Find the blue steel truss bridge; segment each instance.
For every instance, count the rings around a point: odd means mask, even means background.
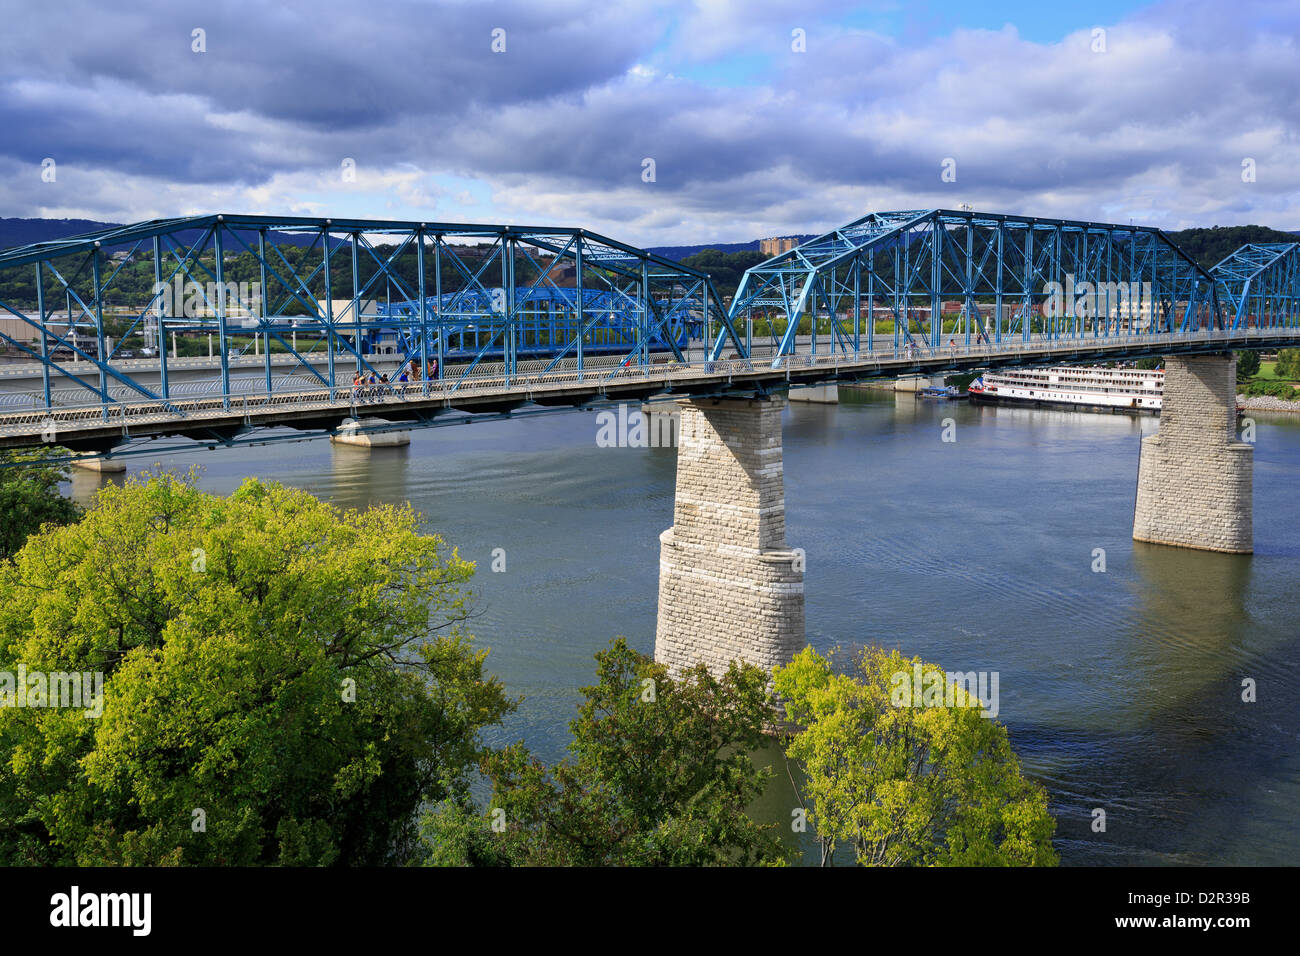
[[[1300,345],[1300,244],[1249,244],[1207,271],[1155,228],[948,210],[871,213],[748,270],[728,302],[701,271],[584,229],[232,215],[157,220],[0,252],[0,340],[13,360],[0,365],[0,448],[57,444],[79,453],[124,454],[157,450],[157,439],[179,438],[217,445],[324,436],[360,418],[381,420],[375,428],[422,426],[615,402],[692,397],[759,397],[803,386],[1016,365],[1074,364]]]

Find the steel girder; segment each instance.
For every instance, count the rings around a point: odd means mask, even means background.
[[[1221,303],[1230,316],[1231,328],[1262,328],[1295,327],[1300,324],[1300,243],[1263,243],[1244,245],[1209,270],[1219,284]]]
[[[999,343],[1008,334],[1027,340],[1035,330],[1051,338],[1101,337],[1124,330],[1185,331],[1220,323],[1215,280],[1156,228],[937,209],[873,213],[754,266],[743,277],[729,309],[733,329],[744,329],[747,346],[752,345],[756,320],[768,339],[774,368],[795,352],[841,351],[851,354],[874,346],[876,320],[889,321],[894,346],[935,351],[943,347],[944,335],[960,336],[965,346],[982,336]],[[944,302],[949,304],[952,327],[944,333]],[[717,359],[726,343],[718,335],[711,353]]]
[[[518,316],[516,354],[550,360],[542,374],[547,374],[581,345],[585,355],[618,354],[625,358],[642,344],[652,352],[672,352],[677,360],[684,360],[683,351],[704,338],[704,297],[687,293],[655,295],[655,316],[644,344],[638,339],[640,300],[621,289],[583,289],[581,310],[576,287],[517,287],[514,293]],[[425,299],[426,322],[419,322],[420,303],[416,300],[379,304],[377,312],[392,325],[374,330],[388,335],[401,342],[405,351],[415,352],[423,327],[433,335],[438,352],[453,362],[478,355],[493,329],[496,310],[493,296],[504,295],[504,290],[492,289],[492,297],[479,290]],[[577,332],[578,311],[595,318],[588,322],[581,343]],[[488,356],[498,357],[503,349],[489,347]]]
[[[442,323],[453,324],[475,302],[480,346],[462,376],[487,359],[499,364],[507,382],[517,372],[522,328],[537,300],[549,294],[571,336],[555,345],[554,363],[568,360],[583,369],[584,340],[596,326],[617,320],[625,367],[649,365],[653,348],[665,347],[680,357],[681,328],[686,321],[741,345],[707,274],[587,230],[577,228],[240,215],[211,215],[151,221],[0,251],[0,317],[17,319],[28,334],[0,332],[0,339],[41,363],[44,405],[103,403],[141,397],[168,400],[173,390],[167,337],[207,336],[220,350],[220,382],[212,391],[229,407],[232,392],[230,355],[251,347],[264,353],[264,392],[277,391],[271,350],[297,359],[284,381],[298,374],[334,387],[341,362],[348,371],[376,372],[364,342],[378,330],[401,325],[401,365],[424,371],[440,355]],[[160,369],[145,383],[121,353],[156,347]],[[244,299],[244,287],[256,287],[257,295]],[[393,304],[412,303],[405,314]]]
[[[447,333],[474,328],[472,355],[461,355],[448,383],[454,389],[470,375],[514,381],[522,358],[543,358],[527,370],[534,377],[562,365],[582,377],[591,337],[619,357],[618,366],[644,369],[682,350],[702,330],[713,362],[729,349],[745,360],[760,353],[775,368],[800,351],[817,360],[878,350],[876,321],[888,328],[885,350],[937,353],[948,340],[1060,339],[1065,345],[1138,331],[1189,333],[1205,328],[1300,327],[1300,244],[1245,246],[1207,273],[1155,228],[946,210],[872,213],[747,271],[727,311],[707,274],[594,233],[572,228],[231,215],[158,220],[0,251],[0,338],[39,363],[42,395],[0,391],[0,405],[15,407],[93,406],[96,414],[118,403],[211,397],[230,409],[232,394],[273,396],[317,383],[333,388],[345,372],[374,373],[377,359],[367,346],[381,333],[395,333],[400,348],[382,364],[424,370],[436,357],[440,376],[448,375]],[[203,374],[169,357],[168,338],[208,337],[221,366],[201,382],[173,380]],[[232,383],[231,355],[251,347],[265,357]],[[143,345],[158,347],[157,368],[146,373],[122,354]],[[256,301],[245,301],[240,283],[257,285]],[[189,298],[168,292],[192,284],[198,290]],[[754,353],[755,330],[770,346]],[[608,375],[612,360],[602,360],[596,376]],[[548,352],[537,348],[543,324]],[[1122,295],[1136,283],[1141,296]]]

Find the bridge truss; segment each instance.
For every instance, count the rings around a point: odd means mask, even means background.
[[[18,320],[0,331],[0,339],[41,365],[41,395],[25,397],[46,407],[172,397],[180,344],[206,343],[220,368],[205,390],[229,406],[232,395],[315,384],[331,389],[353,375],[454,375],[464,378],[489,369],[508,383],[519,374],[521,360],[544,355],[544,366],[583,369],[590,353],[617,355],[619,366],[646,365],[667,355],[679,361],[693,331],[697,339],[718,329],[740,346],[710,279],[701,272],[584,229],[228,215],[150,221],[0,252],[0,316]],[[231,379],[231,360],[251,352],[264,357],[263,375]],[[140,373],[140,353],[155,360],[147,376]],[[397,354],[377,351],[376,343],[391,339]],[[458,354],[446,354],[455,335]]]
[[[626,360],[637,351],[642,304],[619,289],[584,289],[582,311],[592,317],[581,336],[577,335],[578,289],[516,287],[516,322],[512,323],[515,356],[547,359],[543,374],[553,370],[581,345],[585,355],[614,354]],[[424,300],[427,322],[418,322],[421,304],[418,300],[379,304],[377,318],[390,317],[391,325],[371,327],[363,341],[376,349],[385,349],[387,340],[395,340],[400,354],[418,355],[422,329],[428,328],[439,353],[448,360],[462,361],[479,357],[487,349],[500,353],[491,340],[499,332],[498,308],[492,297],[504,298],[495,288],[490,296],[483,290],[467,290]],[[683,359],[683,352],[704,336],[705,299],[691,294],[656,300],[656,321],[646,330],[644,346],[648,352],[672,352],[676,359]]]
[[[1300,243],[1265,243],[1244,245],[1210,269],[1221,290],[1221,300],[1229,314],[1232,328],[1258,328],[1295,327],[1300,320]]]
[[[947,210],[873,213],[749,269],[727,308],[708,274],[583,229],[229,215],[157,220],[0,252],[0,341],[28,361],[0,363],[0,448],[56,444],[80,453],[145,454],[148,442],[166,437],[230,444],[330,435],[364,417],[375,428],[431,425],[605,402],[657,400],[665,395],[760,396],[802,385],[1035,364],[1081,363],[1300,345],[1300,244],[1248,245],[1206,271],[1155,228]]]
[[[898,347],[937,351],[952,341],[1001,343],[1008,336],[1027,342],[1033,334],[1059,340],[1138,332],[1174,332],[1222,325],[1215,277],[1195,263],[1157,228],[936,209],[872,213],[755,266],[742,279],[729,310],[734,327],[744,329],[747,348],[769,352],[776,367],[806,343],[807,352],[873,350],[882,334]],[[720,356],[727,343],[719,335],[712,352]],[[1300,299],[1300,288],[1293,280],[1289,295]]]

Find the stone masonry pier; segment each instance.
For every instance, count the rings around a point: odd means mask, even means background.
[[[1133,536],[1135,540],[1222,552],[1249,553],[1253,551],[1253,446],[1236,438],[1236,359],[1231,355],[1167,356],[1159,432],[1142,440],[1139,466]]]
[[[661,534],[661,558],[655,658],[675,674],[702,661],[716,675],[722,674],[731,660],[742,660],[769,670],[790,661],[804,643],[803,553],[786,548],[781,417],[786,400],[779,397],[768,400],[694,399],[681,401],[674,525]]]

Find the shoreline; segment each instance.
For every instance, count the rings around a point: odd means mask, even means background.
[[[1300,413],[1300,401],[1287,401],[1271,396],[1257,396],[1247,397],[1238,393],[1237,398],[1238,405],[1245,411],[1262,411],[1277,412]]]

